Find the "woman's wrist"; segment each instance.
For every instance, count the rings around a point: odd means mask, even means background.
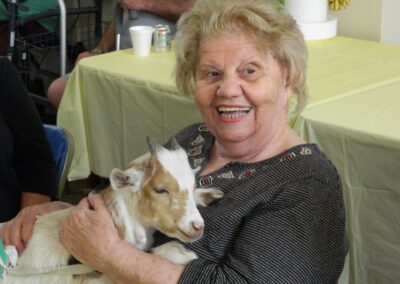
[[[100,271],[105,274],[110,278],[116,283],[123,283],[128,279],[134,276],[135,265],[133,261],[137,252],[141,252],[137,248],[131,245],[127,242],[123,240],[109,247],[104,253],[104,261],[98,262],[99,266],[95,267]]]

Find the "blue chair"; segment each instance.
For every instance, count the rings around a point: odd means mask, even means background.
[[[58,184],[58,194],[57,198],[61,199],[69,171],[74,151],[74,147],[72,137],[67,130],[61,127],[53,125],[44,124],[44,129],[51,148],[54,159],[56,163],[56,169]]]

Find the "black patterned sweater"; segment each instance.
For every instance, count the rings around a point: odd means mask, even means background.
[[[199,208],[205,222],[204,235],[200,240],[184,245],[196,253],[199,258],[188,265],[180,279],[180,283],[335,283],[341,274],[348,249],[345,232],[345,214],[340,179],[335,168],[315,144],[304,144],[292,148],[276,156],[263,161],[252,163],[230,162],[221,169],[206,175],[197,177],[197,187],[215,187],[224,191],[224,197],[207,208]],[[178,142],[188,153],[191,166],[195,168],[206,164],[214,138],[203,124],[196,124],[184,129],[176,135]],[[155,245],[159,245],[169,240],[159,232],[155,234]]]

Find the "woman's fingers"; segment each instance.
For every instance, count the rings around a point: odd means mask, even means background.
[[[3,226],[4,232],[3,237],[3,241],[5,245],[14,245],[16,248],[19,254],[25,249],[25,247],[24,243],[21,238],[21,221],[18,217],[18,216],[8,222]]]
[[[98,212],[102,210],[107,210],[107,208],[105,206],[103,199],[100,194],[94,194],[92,193],[88,195],[88,199],[87,199],[89,203],[91,208],[96,211]]]
[[[26,243],[31,237],[33,229],[34,224],[36,220],[36,215],[32,214],[26,214],[26,217],[25,215],[23,219],[22,217],[20,228],[21,239],[23,243]]]

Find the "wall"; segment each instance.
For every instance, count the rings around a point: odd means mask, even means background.
[[[380,31],[381,23],[380,25],[381,15],[381,4],[382,0],[351,0],[350,5],[345,9],[335,12],[330,12],[338,17],[338,35],[364,39],[376,41],[380,41]]]
[[[400,44],[400,0],[384,0],[383,3],[382,19],[381,34],[381,42],[392,43]]]
[[[335,12],[330,12],[338,17],[338,35],[388,43],[395,43],[400,44],[400,0],[351,0],[350,5],[345,9]]]
[[[338,35],[388,43],[393,43],[400,44],[400,0],[350,0],[350,5],[345,9],[335,12],[330,12],[338,17]],[[110,21],[113,17],[117,0],[103,0],[103,21]]]

